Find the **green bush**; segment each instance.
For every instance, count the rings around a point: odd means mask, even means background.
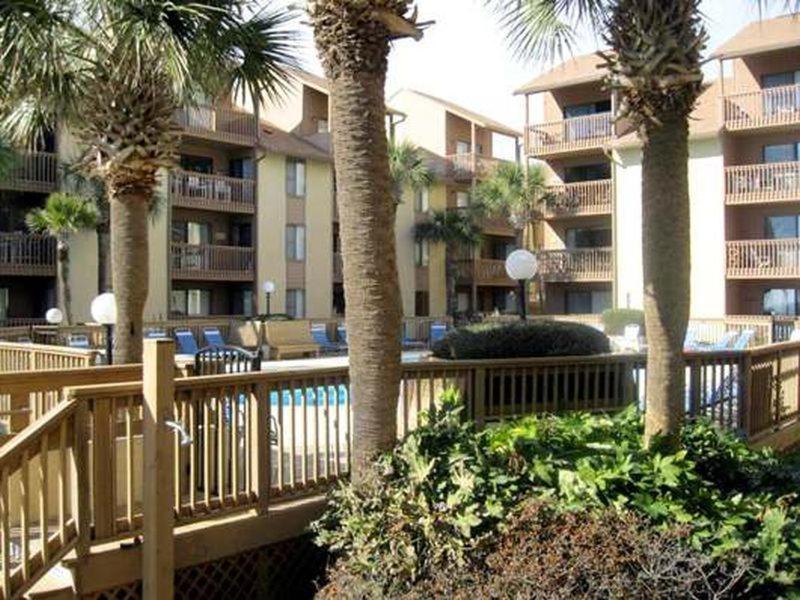
[[[602,321],[605,332],[609,335],[623,335],[626,326],[631,325],[639,325],[641,335],[644,335],[645,331],[644,311],[637,309],[608,309],[602,313]]]
[[[600,354],[610,352],[609,340],[605,334],[589,326],[577,323],[553,321],[535,321],[504,324],[484,324],[472,325],[456,329],[450,332],[432,348],[435,357],[447,359],[492,359],[555,356],[576,356]]]
[[[707,421],[687,425],[679,452],[664,454],[642,447],[642,420],[632,409],[613,416],[581,414],[524,418],[479,433],[462,420],[461,409],[451,392],[420,428],[409,435],[394,451],[377,461],[371,473],[359,485],[342,484],[332,493],[330,509],[315,526],[319,542],[339,556],[332,585],[360,591],[351,598],[406,595],[436,583],[437,574],[452,568],[473,572],[487,569],[483,558],[497,550],[516,507],[528,501],[548,501],[557,512],[623,511],[662,531],[680,532],[680,540],[706,558],[706,566],[720,573],[730,573],[729,566],[744,560],[750,565],[736,591],[753,598],[770,598],[800,593],[800,508],[797,479],[775,455],[768,451],[753,451],[731,434],[721,432]]]

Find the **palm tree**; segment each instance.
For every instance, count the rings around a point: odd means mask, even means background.
[[[255,0],[198,0],[191,2],[160,0],[121,2],[114,0],[54,0],[47,2],[5,2],[0,5],[0,41],[4,50],[0,67],[0,86],[5,91],[0,101],[0,126],[15,144],[31,144],[46,128],[68,127],[85,151],[83,163],[86,172],[103,180],[110,202],[111,256],[118,322],[115,339],[115,363],[128,363],[141,361],[143,310],[148,291],[148,248],[147,213],[162,169],[174,166],[180,133],[173,120],[176,110],[204,99],[250,96],[257,106],[262,99],[276,97],[288,77],[286,68],[293,65],[293,34],[285,27],[292,14],[285,9],[259,9]]]
[[[496,7],[514,48],[524,57],[553,56],[571,45],[576,27],[589,26],[598,29],[611,51],[600,53],[609,71],[605,84],[619,96],[620,117],[626,117],[636,126],[643,145],[642,194],[644,297],[645,321],[648,334],[648,369],[645,437],[649,444],[658,436],[669,445],[675,441],[683,419],[684,381],[683,346],[689,315],[690,261],[688,171],[688,120],[702,88],[701,54],[708,40],[697,0],[486,0]]]
[[[422,157],[418,147],[409,141],[397,143],[390,139],[389,148],[389,164],[395,202],[399,204],[402,200],[403,191],[407,186],[416,192],[431,187],[435,176]]]
[[[414,233],[416,241],[445,245],[445,269],[447,304],[447,311],[449,315],[455,317],[457,310],[456,281],[457,277],[456,258],[462,249],[472,250],[481,243],[482,231],[471,210],[451,209],[432,212],[429,219],[416,224]]]
[[[332,141],[334,150],[337,199],[340,213],[344,284],[347,309],[346,319],[350,352],[349,374],[354,406],[353,438],[356,442],[352,462],[353,478],[359,479],[377,453],[391,448],[396,440],[396,408],[400,378],[402,311],[394,233],[396,205],[390,170],[385,119],[385,80],[391,40],[404,36],[420,37],[422,32],[406,17],[412,5],[412,0],[309,0],[308,7],[317,47],[331,86]]]
[[[57,275],[58,305],[63,312],[66,325],[72,324],[71,291],[69,282],[70,236],[80,231],[94,227],[99,216],[94,204],[82,198],[64,193],[58,192],[49,195],[44,207],[31,210],[26,216],[26,225],[32,232],[46,234],[55,238],[57,253]]]
[[[0,139],[0,179],[6,178],[10,174],[16,163],[16,156],[13,148],[2,139]]]

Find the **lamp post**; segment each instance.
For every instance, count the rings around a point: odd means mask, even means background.
[[[523,249],[518,249],[509,254],[505,262],[505,268],[507,273],[510,278],[518,281],[519,287],[519,303],[520,319],[526,320],[526,281],[533,278],[536,274],[538,267],[538,262],[534,254],[527,250]]]
[[[94,321],[104,326],[105,330],[106,348],[106,358],[108,366],[113,364],[113,328],[116,322],[117,317],[116,304],[114,294],[110,292],[106,292],[95,297],[91,304],[90,311]]]
[[[265,320],[269,320],[271,313],[271,295],[275,292],[276,288],[276,284],[271,280],[267,280],[263,282],[262,288],[266,297],[266,316]]]

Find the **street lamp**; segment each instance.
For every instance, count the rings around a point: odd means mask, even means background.
[[[105,330],[107,365],[113,365],[113,328],[117,319],[116,303],[114,294],[110,292],[106,292],[95,297],[91,304],[90,311],[94,321],[104,326]]]
[[[525,285],[527,280],[532,279],[536,274],[538,267],[538,262],[534,254],[527,250],[523,249],[518,249],[509,254],[505,262],[506,272],[511,279],[518,281],[519,285],[519,304],[520,316],[522,320],[526,320],[526,290]]]
[[[271,280],[267,280],[263,282],[262,288],[266,297],[266,319],[269,319],[271,314],[271,295],[275,292],[276,288],[276,284]]]

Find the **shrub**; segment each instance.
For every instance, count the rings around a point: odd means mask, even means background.
[[[631,325],[639,325],[641,334],[644,335],[645,330],[644,311],[637,309],[608,309],[602,313],[602,320],[605,332],[609,335],[622,335],[626,326]]]
[[[574,356],[600,354],[610,352],[609,340],[605,334],[591,327],[579,323],[551,321],[535,321],[504,324],[478,324],[455,329],[434,345],[433,350],[434,357],[449,359],[491,359],[551,356]]]

